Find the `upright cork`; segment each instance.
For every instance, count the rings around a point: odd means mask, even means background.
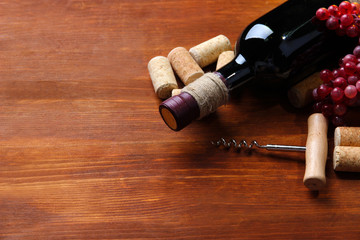
[[[221,53],[225,51],[229,51],[232,50],[231,44],[229,40],[226,36],[222,35],[219,35],[200,44],[191,48],[189,51],[191,55],[199,65],[202,68],[207,66],[215,62],[218,58]]]
[[[335,171],[359,172],[360,172],[360,127],[336,127],[334,134],[334,144],[335,146],[333,154],[333,166]]]
[[[327,119],[320,113],[316,113],[311,115],[308,119],[308,135],[306,143],[306,155],[305,153],[306,166],[305,173],[303,181],[305,186],[311,190],[319,190],[326,185],[325,168],[327,158],[328,148],[327,136],[328,124]]]
[[[218,58],[216,67],[216,71],[218,70],[227,64],[234,59],[235,55],[234,51],[225,51],[221,53]]]
[[[335,171],[357,172],[360,172],[360,147],[346,146],[337,146],[334,148],[333,159],[333,166]]]
[[[360,147],[360,127],[338,127],[335,129],[334,136],[334,145],[337,146],[355,146]]]
[[[177,89],[178,87],[174,72],[173,71],[169,61],[166,57],[160,56],[158,56],[151,59],[148,64],[148,69],[153,85],[155,91],[158,97],[164,99],[170,97],[173,89]]]
[[[297,108],[301,108],[304,107],[313,101],[312,93],[313,89],[314,89],[318,87],[322,84],[322,81],[318,72],[316,72],[294,86],[288,90],[288,98],[291,105]]]
[[[174,70],[184,84],[187,85],[192,82],[204,75],[204,72],[200,67],[195,61],[190,54],[185,48],[182,47],[178,47],[174,49],[168,54],[168,58]]]

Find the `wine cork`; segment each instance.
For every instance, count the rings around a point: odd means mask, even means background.
[[[219,56],[222,52],[232,50],[231,44],[229,40],[226,36],[223,35],[219,35],[196,46],[192,47],[189,51],[191,55],[199,65],[202,68],[207,66],[213,63],[217,60]]]
[[[159,98],[165,99],[171,96],[171,93],[173,89],[178,88],[177,82],[173,71],[169,61],[166,57],[160,56],[158,56],[151,59],[148,64],[148,69],[153,85],[154,89],[156,93]]]
[[[292,106],[297,107],[295,108],[300,108],[304,107],[313,101],[312,93],[313,89],[317,88],[323,82],[320,78],[319,74],[318,72],[311,75],[291,88],[288,92],[288,98]]]
[[[195,61],[190,54],[185,48],[181,47],[178,47],[174,49],[168,54],[168,58],[174,70],[185,85],[187,85],[192,82],[201,77],[204,73],[202,69],[200,67]]]
[[[335,129],[334,136],[334,145],[337,146],[355,146],[360,147],[360,127],[338,127]]]
[[[172,92],[172,96],[179,95],[181,93],[181,89],[173,89]]]
[[[337,146],[334,148],[333,159],[333,166],[335,171],[359,172],[360,172],[360,147],[342,146]]]
[[[216,67],[216,71],[223,67],[224,66],[234,59],[235,56],[234,51],[225,51],[221,53],[218,58]]]

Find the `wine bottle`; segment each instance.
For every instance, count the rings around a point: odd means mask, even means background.
[[[335,31],[327,31],[315,17],[316,10],[322,7],[326,7],[332,4],[339,4],[341,0],[289,0],[251,23],[243,32],[236,43],[234,60],[215,72],[208,73],[194,82],[184,87],[180,95],[174,96],[164,101],[159,108],[160,113],[164,121],[171,129],[176,131],[180,130],[189,124],[195,119],[201,118],[209,114],[228,101],[228,95],[230,91],[250,81],[259,86],[276,86],[284,88],[292,86],[317,70],[334,61],[356,44],[357,39],[336,35]]]

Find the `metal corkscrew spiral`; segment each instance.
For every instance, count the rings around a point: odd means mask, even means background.
[[[304,185],[311,190],[321,190],[326,184],[326,177],[325,170],[328,151],[328,140],[327,136],[328,130],[328,121],[324,115],[320,113],[313,113],[308,119],[308,134],[306,142],[306,146],[273,145],[260,145],[255,140],[248,144],[245,140],[241,140],[239,143],[232,139],[228,142],[223,138],[217,141],[210,141],[214,146],[221,147],[228,149],[233,147],[238,150],[244,148],[250,151],[254,146],[262,149],[284,151],[298,151],[305,152],[305,164],[306,162],[305,172],[303,180]]]
[[[265,145],[261,145],[255,140],[251,141],[249,145],[246,140],[242,140],[238,143],[236,140],[232,139],[229,141],[227,141],[223,138],[221,138],[217,141],[211,141],[211,144],[217,146],[215,147],[220,147],[222,146],[228,149],[232,147],[237,150],[246,149],[250,150],[254,148],[254,146],[258,148],[265,149],[271,151],[294,151],[299,152],[297,151],[305,152],[307,147],[301,146],[279,145],[269,144]]]

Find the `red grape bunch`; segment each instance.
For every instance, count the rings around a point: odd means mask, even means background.
[[[337,126],[344,125],[344,117],[348,110],[348,107],[358,105],[360,101],[360,73],[360,40],[355,48],[354,47],[353,53],[347,55],[342,58],[339,64],[339,68],[333,70],[325,69],[320,72],[320,77],[323,83],[317,88],[313,90],[313,97],[316,102],[313,107],[315,112],[320,112],[326,117],[332,120],[333,125]],[[326,21],[326,27],[331,30],[335,30],[338,35],[346,35],[350,37],[360,37],[360,4],[356,3],[351,3],[347,1],[343,1],[338,6],[332,5],[328,8],[321,8],[317,10],[316,15],[317,18],[322,21]]]
[[[359,15],[360,11],[360,4],[356,2],[352,3],[348,1],[343,1],[338,5],[332,5],[327,8],[321,8],[316,11],[316,18],[322,21],[326,21],[326,27],[330,30],[335,30],[337,34],[342,36],[346,35],[350,37],[358,37],[360,33],[360,19]]]

